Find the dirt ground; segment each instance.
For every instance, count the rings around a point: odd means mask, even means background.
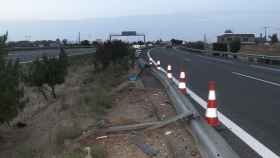
[[[176,115],[163,89],[158,85],[154,86],[156,82],[154,78],[145,72],[141,80],[134,82],[130,82],[129,86],[124,86],[113,93],[111,109],[107,110],[104,114],[98,115],[83,104],[90,104],[92,100],[96,100],[99,95],[91,95],[100,93],[89,78],[92,72],[92,66],[86,64],[84,65],[74,66],[70,67],[69,74],[65,83],[57,87],[58,99],[53,99],[45,100],[36,88],[27,87],[26,92],[30,100],[27,106],[24,110],[11,124],[21,121],[28,125],[23,128],[10,127],[3,125],[0,128],[0,158],[84,158],[86,155],[85,147],[90,147],[94,158],[144,158],[148,157],[169,158],[191,157],[196,158],[201,157],[192,136],[180,121],[158,129],[147,131],[137,131],[121,132],[108,135],[102,135],[98,131],[113,126],[130,125],[147,122],[166,120]],[[154,156],[149,156],[140,149],[143,146],[154,153]],[[104,138],[99,136],[107,136]]]
[[[81,99],[84,94],[83,82],[84,80],[92,70],[91,66],[85,65],[81,66],[75,66],[71,67],[65,84],[58,86],[57,89],[58,99],[52,99],[49,95],[49,100],[44,99],[40,92],[39,93],[37,88],[25,87],[25,93],[29,98],[29,102],[26,106],[23,112],[20,113],[18,117],[13,120],[11,127],[3,126],[0,127],[0,134],[2,138],[0,141],[0,158],[17,158],[50,157],[59,153],[62,149],[61,147],[66,139],[70,139],[78,136],[91,125],[95,124],[96,120],[92,112],[83,110],[81,106]],[[12,125],[19,121],[23,122],[27,124],[27,126],[23,128],[17,128]]]
[[[165,158],[184,158],[188,157],[199,158],[201,157],[199,153],[194,140],[190,133],[183,127],[181,122],[176,122],[165,127],[154,130],[148,131],[127,132],[109,135],[105,135],[105,138],[97,140],[92,140],[92,142],[88,139],[87,145],[91,144],[100,144],[106,148],[107,158],[142,158],[151,157],[144,153],[136,144],[139,143],[149,145],[151,149],[158,153],[152,157]],[[173,108],[168,99],[168,98],[163,89],[159,88],[139,87],[134,88],[129,88],[115,95],[113,109],[105,116],[105,127],[109,127],[119,125],[125,125],[162,120],[166,120],[176,115]],[[143,78],[147,80],[151,80],[150,76],[144,76]],[[132,139],[136,135],[138,139]],[[103,135],[97,135],[95,138]]]
[[[242,46],[240,52],[245,53],[256,54],[263,55],[280,56],[280,43],[276,43],[278,44],[268,45],[261,44],[255,45],[246,45]]]

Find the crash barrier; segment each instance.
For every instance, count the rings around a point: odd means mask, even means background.
[[[167,72],[163,69],[157,70],[157,65],[153,64],[151,71],[154,76],[162,83],[166,90],[173,104],[178,115],[186,113],[191,113],[192,117],[188,119],[189,126],[192,130],[192,132],[198,143],[201,154],[203,158],[239,158],[239,157],[228,144],[216,131],[216,130],[208,125],[204,117],[201,117],[199,113],[188,99],[185,94],[182,94],[181,91],[178,91],[178,85],[171,81],[167,77]]]
[[[224,139],[210,126],[205,122],[208,122],[207,117],[202,119],[193,104],[189,101],[189,97],[205,109],[212,108],[216,109],[211,111],[211,115],[206,114],[211,117],[216,116],[216,120],[210,120],[213,122],[212,126],[216,126],[222,124],[235,135],[239,138],[258,154],[264,158],[279,158],[279,156],[277,155],[267,147],[260,142],[219,111],[217,111],[217,107],[212,105],[215,105],[216,99],[215,84],[209,82],[209,90],[208,103],[204,100],[187,87],[186,86],[187,96],[179,92],[178,87],[180,82],[173,76],[171,80],[167,78],[167,71],[160,67],[157,71],[156,63],[150,54],[150,50],[147,54],[150,60],[151,58],[152,68],[153,74],[162,82],[166,89],[171,99],[177,100],[177,102],[191,110],[194,114],[194,116],[199,116],[194,119],[190,121],[190,125],[194,134],[200,142],[200,145],[205,152],[202,157],[210,158],[215,157],[224,158],[239,157],[232,149]],[[184,107],[180,106],[175,106],[177,113],[184,111]]]
[[[250,62],[255,63],[265,64],[276,65],[280,65],[280,56],[273,56],[261,55],[242,53],[235,53],[219,51],[208,50],[204,50],[188,48],[181,48],[183,47],[179,48],[188,51],[199,53],[210,56],[220,56],[224,58],[235,59],[242,61]]]

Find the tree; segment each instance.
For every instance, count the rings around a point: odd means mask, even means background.
[[[188,47],[196,49],[199,49],[204,50],[205,49],[204,46],[205,46],[204,43],[205,42],[199,41],[195,42],[191,42],[187,43]]]
[[[234,53],[238,52],[241,48],[241,43],[239,39],[234,39],[230,44],[230,51]]]
[[[68,44],[68,40],[67,39],[63,39],[62,41],[63,45],[67,45]]]
[[[5,47],[8,34],[7,34],[3,36],[0,36],[0,124],[3,123],[8,122],[18,115],[17,114],[23,109],[25,104],[27,101],[27,99],[24,99],[24,91],[21,80],[22,79],[19,62],[17,61],[7,61],[6,58],[7,53]]]
[[[90,45],[90,41],[88,40],[83,40],[82,42],[81,40],[81,45],[88,46]]]
[[[48,85],[51,89],[51,93],[54,99],[55,98],[57,97],[55,90],[55,86],[59,84],[61,84],[65,82],[65,77],[67,76],[68,58],[63,48],[60,48],[60,51],[59,58],[49,58],[45,56],[44,56],[42,60],[37,59],[37,60],[33,62],[30,68],[28,75],[27,83],[28,83],[32,86],[38,87],[39,89],[42,93],[45,98],[48,99],[46,94],[43,88],[43,85]]]
[[[96,64],[100,64],[101,66],[101,68],[97,68],[99,67],[96,65],[97,69],[105,69],[111,64],[120,64],[120,63],[127,68],[128,68],[130,62],[133,63],[134,61],[134,54],[130,48],[128,43],[125,43],[121,41],[108,41],[103,44],[99,44],[97,47],[97,50],[95,54]]]
[[[213,43],[213,50],[220,51],[227,51],[227,44],[223,43]]]
[[[276,33],[271,36],[269,36],[270,40],[272,44],[279,42],[278,37],[278,35]]]
[[[97,41],[93,41],[92,44],[92,45],[96,47],[97,45],[98,47],[98,42]]]
[[[184,42],[182,40],[172,39],[171,40],[172,45],[180,45]]]

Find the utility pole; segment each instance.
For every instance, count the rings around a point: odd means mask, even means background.
[[[267,32],[269,28],[269,26],[265,26],[263,27],[265,31],[265,42],[267,42],[267,37],[268,33]]]
[[[207,38],[206,34],[204,32],[204,49],[208,49]]]
[[[78,44],[80,44],[81,43],[80,32],[78,34]]]

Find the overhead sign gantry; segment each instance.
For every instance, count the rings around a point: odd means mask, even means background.
[[[121,32],[121,34],[112,34],[108,35],[111,36],[109,38],[111,42],[112,38],[112,37],[116,37],[127,36],[142,36],[144,40],[144,44],[146,42],[146,38],[145,34],[140,34],[135,31],[125,31]]]

